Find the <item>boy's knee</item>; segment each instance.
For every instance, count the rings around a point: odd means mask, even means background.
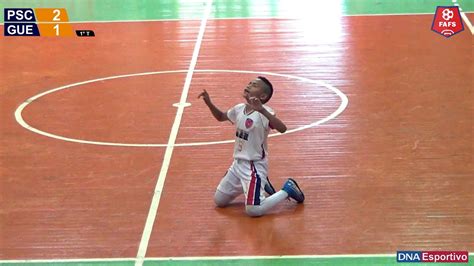
[[[263,211],[262,210],[261,206],[248,205],[247,207],[246,205],[246,211],[247,215],[251,216],[252,217],[258,217],[264,215]]]
[[[214,196],[214,201],[217,207],[221,207],[219,208],[225,207],[229,204],[227,197],[224,196],[222,192],[216,191],[215,195]]]

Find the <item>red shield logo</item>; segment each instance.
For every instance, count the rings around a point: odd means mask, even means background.
[[[250,128],[253,124],[253,120],[249,118],[247,118],[245,122],[245,124],[246,128]]]
[[[438,6],[434,17],[432,26],[432,30],[442,35],[447,38],[448,38],[464,30],[464,28],[458,6]]]

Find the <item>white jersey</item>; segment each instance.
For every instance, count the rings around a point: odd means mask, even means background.
[[[246,104],[242,103],[235,106],[227,111],[227,116],[229,119],[236,127],[234,151],[234,159],[241,159],[251,161],[255,161],[264,159],[268,156],[267,139],[270,129],[269,120],[262,114],[260,112],[254,111],[248,114],[245,113],[245,108]],[[274,114],[273,110],[270,107],[263,105],[266,110],[272,114]]]

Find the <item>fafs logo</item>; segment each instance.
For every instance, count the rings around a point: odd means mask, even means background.
[[[458,6],[438,6],[436,10],[431,29],[447,38],[448,38],[464,30],[464,28]]]

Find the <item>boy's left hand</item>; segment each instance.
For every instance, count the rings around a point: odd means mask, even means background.
[[[254,110],[259,112],[263,110],[264,108],[259,98],[254,97],[250,97],[248,100],[249,105],[251,106]]]

